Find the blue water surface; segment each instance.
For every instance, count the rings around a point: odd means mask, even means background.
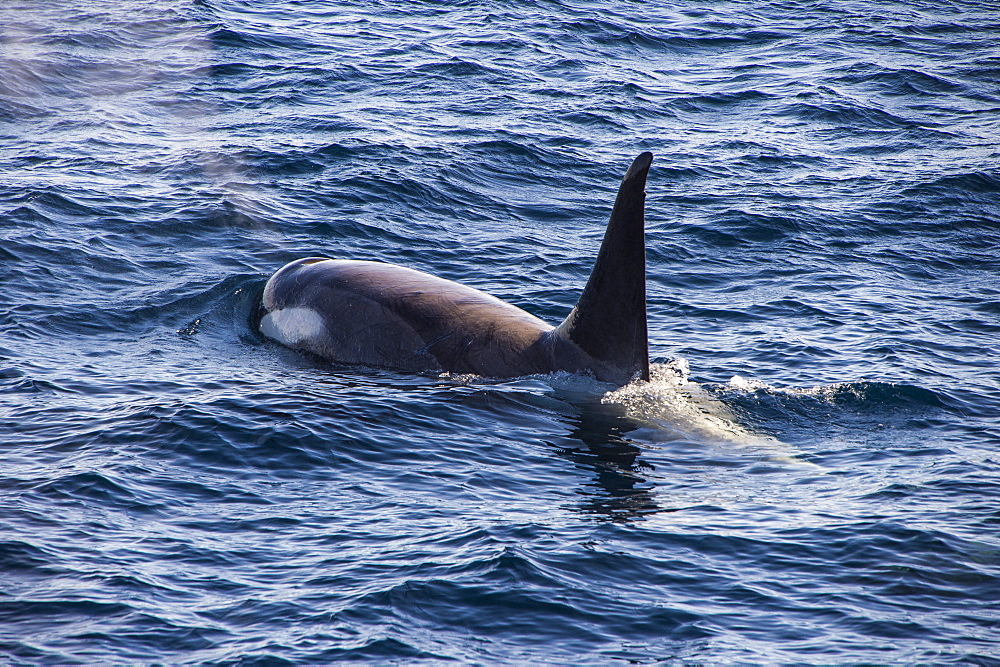
[[[558,0],[308,1],[172,0],[4,0],[0,13],[0,659],[18,663],[543,662],[1000,662],[1000,9],[989,1],[659,2]],[[508,380],[338,367],[264,341],[247,323],[265,278],[290,259],[320,255],[396,262],[484,289],[556,324],[568,313],[587,279],[620,178],[633,157],[646,149],[656,155],[647,188],[648,300],[654,379],[619,389],[567,373]]]

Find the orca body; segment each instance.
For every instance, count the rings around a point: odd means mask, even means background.
[[[593,374],[597,379],[622,385],[634,379],[649,380],[645,280],[644,208],[646,179],[653,155],[645,152],[634,160],[623,179],[595,266],[576,306],[559,326],[553,326],[519,308],[473,288],[412,269],[380,262],[316,258],[299,259],[283,267],[267,281],[255,319],[261,334],[291,348],[305,351],[332,361],[408,371],[442,371],[502,378],[558,371]]]

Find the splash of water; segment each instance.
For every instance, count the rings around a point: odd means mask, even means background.
[[[650,382],[636,382],[607,393],[602,397],[602,403],[621,407],[628,416],[646,426],[645,433],[650,439],[668,441],[682,440],[729,450],[738,450],[741,454],[776,461],[802,464],[795,449],[773,437],[752,432],[739,423],[738,417],[721,401],[709,393],[705,388],[689,379],[690,371],[687,359],[675,357],[666,363],[650,365]]]

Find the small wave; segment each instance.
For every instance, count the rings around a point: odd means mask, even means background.
[[[85,32],[56,32],[50,35],[39,36],[38,43],[68,51],[74,51],[82,49],[116,49],[132,47],[134,43],[116,30],[103,30],[89,30]]]
[[[474,61],[453,57],[445,61],[424,63],[416,66],[413,71],[423,77],[434,78],[442,78],[448,80],[465,77],[482,77],[491,78],[503,76],[503,71]]]
[[[53,220],[29,205],[22,205],[4,213],[4,217],[8,223],[20,223],[24,226],[31,226],[39,228],[44,228],[53,223]]]
[[[86,618],[92,620],[98,618],[108,619],[121,617],[133,611],[132,607],[124,603],[99,601],[82,599],[28,600],[21,599],[0,601],[0,616],[8,622],[12,620],[22,621],[27,618],[45,618],[49,622]]]
[[[107,211],[80,201],[79,197],[74,197],[56,186],[43,189],[29,191],[11,200],[23,204],[5,215],[16,215],[19,211],[27,217],[37,217],[41,222],[66,221],[79,218],[85,219],[105,215]]]
[[[93,471],[83,470],[52,479],[34,487],[27,495],[51,503],[69,505],[80,503],[108,508],[122,508],[132,512],[156,512],[162,505],[152,494],[135,486],[124,478],[116,480],[110,471]]]
[[[756,379],[747,379],[736,375],[727,383],[726,388],[743,392],[793,397],[808,397],[827,404],[873,411],[878,411],[887,407],[924,407],[945,408],[947,403],[939,393],[913,385],[871,381],[856,381],[802,388],[778,388]]]
[[[958,395],[954,396],[910,384],[872,381],[855,381],[805,387],[777,387],[757,379],[734,376],[729,382],[712,388],[712,392],[749,422],[773,432],[789,435],[795,433],[795,441],[810,440],[819,425],[838,431],[849,440],[860,439],[871,442],[874,433],[894,429],[921,432],[938,427],[947,414],[964,415],[975,410],[977,405]]]
[[[247,31],[242,31],[220,26],[208,33],[207,38],[217,49],[224,49],[243,50],[257,54],[266,53],[269,49],[280,50],[306,50],[318,46],[300,37],[291,37],[287,35],[280,37],[261,34],[252,34]]]
[[[68,389],[53,382],[44,379],[27,377],[23,372],[16,369],[0,369],[0,391],[11,394],[25,393],[32,394],[69,391]]]
[[[597,44],[616,46],[626,45],[636,48],[675,53],[680,51],[703,50],[707,51],[728,47],[762,46],[788,39],[788,33],[760,29],[741,24],[719,23],[705,23],[695,29],[676,29],[667,31],[646,26],[641,28],[629,17],[607,13],[603,19],[590,18],[565,21],[558,25],[559,29],[570,35],[585,37]]]
[[[556,642],[564,658],[577,657],[604,639],[602,625],[611,617],[616,627],[626,627],[630,637],[669,636],[677,640],[701,639],[707,635],[698,625],[698,616],[682,608],[649,607],[638,610],[625,599],[601,599],[576,572],[586,571],[580,560],[591,566],[611,566],[611,559],[585,552],[580,556],[545,560],[507,546],[501,552],[473,563],[481,570],[472,582],[456,576],[414,577],[401,581],[391,578],[378,590],[356,597],[337,617],[348,625],[362,625],[374,614],[382,614],[389,610],[416,626],[432,623],[437,627],[459,626],[477,636],[507,637],[518,642]],[[641,559],[624,559],[639,572],[649,571]],[[623,559],[616,553],[615,566],[619,568]],[[559,596],[545,594],[550,589],[560,590]],[[520,582],[516,590],[510,590],[510,582]],[[634,581],[623,581],[620,586],[634,585]],[[441,575],[440,565],[435,573]]]
[[[845,69],[840,77],[833,80],[851,84],[865,83],[889,95],[908,96],[932,96],[961,94],[967,90],[965,86],[955,81],[923,71],[907,68],[893,69],[866,62],[867,63],[856,63]]]
[[[789,105],[781,115],[787,115],[814,123],[819,122],[841,127],[848,127],[856,129],[871,129],[880,130],[890,128],[909,128],[915,126],[914,122],[874,107],[868,107],[858,104],[851,104],[832,102],[807,102],[802,101]]]
[[[746,243],[774,243],[801,233],[803,225],[800,221],[789,216],[766,215],[738,210],[728,210],[712,216],[713,225],[730,232],[739,240]]]
[[[733,92],[728,91],[680,97],[671,101],[670,106],[686,112],[695,113],[712,112],[739,108],[751,103],[758,103],[774,99],[776,95],[752,89]]]
[[[16,100],[5,98],[0,100],[0,121],[7,123],[15,123],[24,120],[35,120],[43,118],[47,116],[53,116],[57,114],[55,110],[45,106],[29,104],[23,100]]]
[[[244,289],[254,288],[249,282],[260,277],[255,275],[234,276],[214,283],[193,283],[171,286],[163,290],[151,291],[124,298],[114,295],[101,295],[100,300],[65,304],[60,308],[20,306],[21,315],[17,319],[23,332],[44,339],[56,334],[73,336],[86,335],[104,335],[113,330],[124,336],[145,334],[174,324],[174,330],[184,327],[184,322],[188,322],[223,303],[239,297]]]
[[[19,575],[32,574],[42,576],[51,576],[59,573],[59,569],[53,565],[53,554],[47,550],[25,541],[8,539],[0,542],[0,560],[4,565],[5,572]]]
[[[501,134],[495,137],[480,141],[474,141],[465,146],[465,150],[469,151],[486,162],[486,158],[493,158],[497,156],[503,156],[505,162],[513,162],[527,169],[537,171],[541,168],[561,168],[566,161],[565,157],[558,151],[543,148],[533,141],[526,141],[526,137],[519,137],[509,134]]]
[[[973,171],[965,173],[952,174],[908,188],[902,193],[902,197],[913,197],[922,199],[930,197],[939,202],[961,203],[973,199],[979,199],[979,195],[988,195],[983,200],[995,204],[995,195],[1000,194],[1000,173],[987,171]]]
[[[447,654],[426,651],[392,637],[369,637],[355,646],[346,645],[341,648],[323,651],[317,654],[303,655],[303,662],[349,661],[398,663],[403,660],[425,661],[434,663],[441,662],[449,662],[455,659]],[[264,662],[276,661],[281,662],[284,651],[278,650],[273,656],[266,653],[253,656]]]

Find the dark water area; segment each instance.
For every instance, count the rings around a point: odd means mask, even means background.
[[[0,4],[0,656],[14,663],[235,662],[862,662],[1000,663],[1000,10],[991,2],[392,2],[65,2],[10,0]],[[282,348],[253,333],[247,319],[267,276],[291,259],[319,255],[395,262],[478,287],[555,324],[567,314],[588,276],[621,174],[643,149],[656,155],[647,186],[648,301],[653,380],[619,389],[567,373],[506,380],[340,367]]]

